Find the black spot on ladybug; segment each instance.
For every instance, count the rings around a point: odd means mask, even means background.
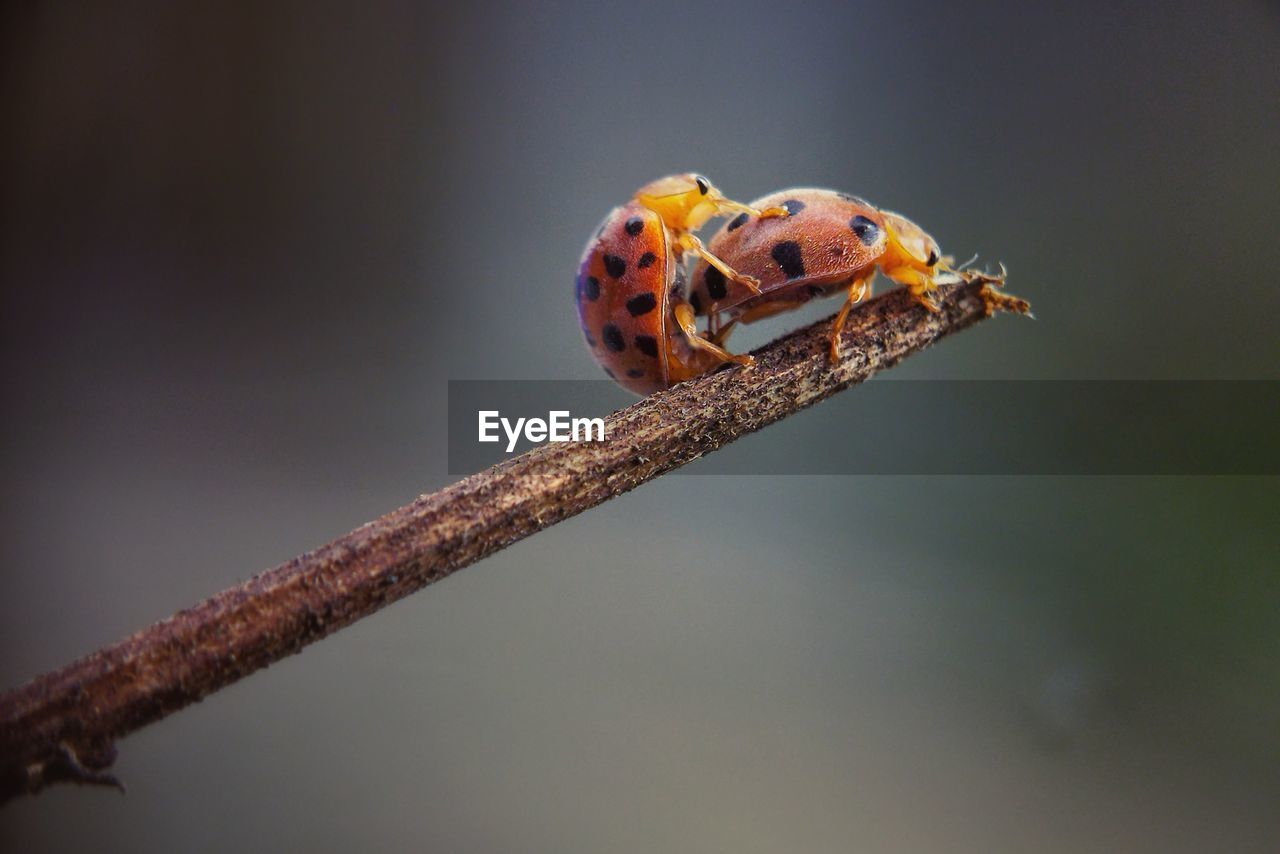
[[[727,226],[726,231],[731,232],[742,226],[748,221],[749,217],[748,213],[741,213],[730,221]]]
[[[878,239],[880,234],[879,229],[873,221],[866,217],[858,214],[851,219],[849,225],[851,229],[863,244],[869,246],[873,245]]]
[[[602,330],[603,338],[607,348],[615,352],[622,352],[626,347],[626,343],[619,328],[615,325],[611,323],[605,325]]]
[[[628,300],[626,304],[628,312],[633,316],[640,316],[653,311],[657,304],[656,297],[651,293],[642,293]]]
[[[598,299],[600,291],[600,287],[599,280],[592,276],[586,276],[580,281],[581,292],[584,297],[590,301],[594,301]]]
[[[698,175],[700,176],[695,176],[695,182],[701,195],[707,195],[710,186],[708,181],[705,177]]]
[[[628,377],[633,378],[639,378],[645,376],[645,371],[638,369],[628,369],[626,373]]]
[[[774,245],[771,251],[772,258],[777,262],[788,279],[795,279],[805,275],[805,268],[803,262],[801,245],[793,241],[783,241]]]
[[[645,252],[638,260],[636,265],[638,269],[644,269],[653,264],[656,260],[656,255],[651,252]]]
[[[626,272],[626,264],[625,260],[615,255],[605,254],[603,260],[607,274],[616,279],[621,277]]]
[[[936,250],[931,249],[930,252],[929,258],[926,263],[928,266],[932,266],[938,263],[939,258],[938,257]]]
[[[715,267],[708,265],[704,274],[704,278],[709,296],[714,300],[719,300],[724,298],[727,294],[726,279],[723,273]]]
[[[696,291],[690,294],[689,301],[695,312],[696,313],[701,313],[702,309],[700,294]]]
[[[788,199],[780,205],[788,211],[789,216],[794,216],[806,208],[806,206],[804,202],[794,199]]]
[[[656,358],[658,353],[657,341],[655,337],[646,335],[638,335],[635,339],[635,345],[644,354],[651,357]]]
[[[625,231],[632,237],[639,235],[644,230],[644,222],[639,216],[629,218],[624,225]]]

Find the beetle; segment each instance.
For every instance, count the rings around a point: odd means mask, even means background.
[[[751,364],[751,356],[732,355],[697,331],[695,308],[688,302],[684,261],[691,255],[746,294],[761,294],[761,283],[754,276],[738,272],[706,248],[693,233],[713,217],[737,214],[762,221],[788,216],[784,207],[753,207],[728,199],[703,176],[687,173],[663,178],[641,187],[629,202],[610,211],[584,250],[575,281],[575,297],[581,330],[593,355],[610,377],[634,392],[646,394],[700,374],[724,363]]]
[[[722,274],[718,267],[699,262],[693,273],[689,300],[698,314],[709,316],[710,340],[721,347],[735,323],[750,323],[798,307],[806,301],[844,291],[847,297],[833,323],[830,339],[831,360],[839,359],[838,339],[851,307],[871,295],[871,282],[877,270],[893,281],[905,285],[912,297],[930,311],[940,310],[933,296],[940,273],[953,273],[971,281],[980,276],[986,283],[999,284],[1004,278],[956,271],[931,236],[904,216],[880,209],[856,196],[819,188],[793,188],[772,193],[750,204],[759,209],[784,208],[789,216],[761,218],[744,211],[723,225],[709,243],[710,251],[744,274],[760,281],[758,291]],[[989,310],[1003,302],[1000,295],[983,291]],[[720,326],[722,312],[729,322]]]

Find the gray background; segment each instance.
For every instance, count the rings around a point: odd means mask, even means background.
[[[245,4],[183,10],[165,3],[12,4],[4,14],[0,199],[4,402],[0,560],[0,685],[17,684],[449,482],[443,458],[447,379],[597,378],[571,310],[572,272],[591,227],[639,184],[672,171],[701,170],[739,200],[789,185],[836,186],[910,215],[956,255],[1004,259],[1039,320],[999,319],[909,361],[894,376],[941,378],[1277,378],[1280,15],[1267,3],[1046,4],[1032,11],[970,3],[803,3],[501,5]],[[669,477],[524,542],[121,743],[129,796],[65,787],[0,812],[0,846],[7,850],[437,849],[463,851],[1266,851],[1280,838],[1280,538],[1276,479],[1273,478]],[[821,458],[826,443],[875,442],[837,399],[750,438]],[[799,321],[784,317],[733,339],[743,349]]]

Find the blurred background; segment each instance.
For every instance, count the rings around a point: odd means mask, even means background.
[[[15,686],[449,482],[444,459],[447,380],[600,377],[580,338],[570,296],[578,254],[600,217],[648,179],[699,170],[737,200],[793,185],[835,186],[909,215],[958,256],[1005,261],[1038,320],[998,319],[909,360],[892,378],[1278,379],[1280,13],[1266,2],[1109,4],[797,3],[316,4],[10,3],[3,14],[0,240],[4,417],[0,530],[0,686]],[[1265,477],[668,477],[525,541],[120,743],[128,794],[60,787],[0,811],[3,850],[424,849],[464,851],[1275,851],[1280,840],[1280,483]],[[746,439],[821,458],[828,443],[871,441],[838,398]],[[742,350],[800,322],[792,316],[738,333]]]

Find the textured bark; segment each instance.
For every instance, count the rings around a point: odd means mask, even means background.
[[[125,639],[0,696],[0,802],[59,781],[120,785],[110,773],[117,739],[186,706],[518,540],[612,498],[865,379],[939,339],[989,316],[980,281],[941,287],[941,311],[930,314],[896,289],[851,313],[843,338],[841,364],[828,364],[826,320],[776,340],[757,351],[754,368],[721,370],[646,398],[606,418],[607,442],[548,444],[472,476],[381,517],[332,542],[205,600]],[[1007,297],[998,308],[1026,312],[1026,304]]]

